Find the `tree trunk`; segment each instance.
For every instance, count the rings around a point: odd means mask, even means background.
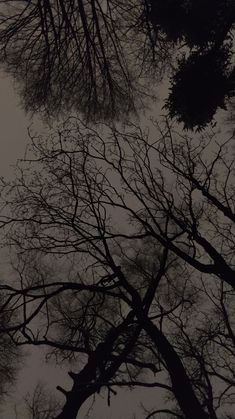
[[[85,401],[94,393],[94,389],[88,389],[87,391],[82,388],[79,392],[76,385],[73,385],[73,387],[71,391],[67,393],[66,400],[62,412],[54,419],[75,419],[79,418],[78,414],[79,410]]]
[[[141,321],[143,327],[150,337],[155,344],[158,350],[165,362],[171,379],[172,387],[173,392],[181,409],[183,413],[187,419],[209,419],[209,416],[203,409],[193,390],[192,385],[183,365],[178,355],[172,346],[162,332],[148,318],[142,318]]]

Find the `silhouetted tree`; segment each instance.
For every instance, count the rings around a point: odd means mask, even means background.
[[[199,385],[190,366],[197,360],[194,345],[199,346],[200,339],[195,342],[187,365],[180,343],[184,338],[182,326],[192,314],[191,307],[194,303],[195,288],[191,289],[190,282],[196,287],[198,283],[197,275],[206,275],[212,287],[219,283],[234,288],[233,249],[234,197],[232,179],[233,169],[229,146],[232,139],[216,144],[216,150],[210,148],[215,139],[213,134],[191,138],[177,134],[167,125],[160,130],[158,138],[151,141],[144,132],[132,125],[125,133],[103,126],[107,139],[72,118],[47,138],[32,138],[32,153],[25,162],[20,162],[17,180],[3,186],[2,197],[7,203],[7,212],[1,214],[2,227],[9,228],[5,242],[17,251],[20,262],[17,269],[20,276],[20,285],[3,287],[9,294],[7,308],[19,312],[18,322],[9,325],[9,333],[14,331],[17,344],[46,345],[67,356],[81,353],[85,364],[78,372],[69,373],[74,383],[70,392],[59,388],[66,395],[66,403],[59,418],[76,417],[79,408],[87,398],[105,386],[110,390],[115,385],[144,385],[138,374],[146,367],[150,372],[160,365],[168,375],[170,386],[160,382],[152,384],[173,393],[184,416],[188,418],[213,418],[204,397],[198,388],[204,385],[205,373]],[[58,272],[47,273],[37,255],[54,265],[56,256],[63,261]],[[155,251],[148,256],[144,244]],[[176,331],[168,327],[171,323],[179,330],[179,339]],[[130,365],[138,368],[129,376]],[[156,351],[151,361],[151,346]],[[34,326],[37,318],[41,327]],[[183,281],[185,268],[187,281]],[[191,274],[187,265],[193,269]]]

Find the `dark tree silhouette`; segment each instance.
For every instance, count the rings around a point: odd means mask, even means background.
[[[183,0],[146,0],[146,15],[150,24],[149,34],[153,38],[151,28],[157,34],[163,32],[169,41],[188,47],[190,53],[187,59],[181,57],[171,81],[171,92],[168,98],[166,108],[168,108],[170,117],[184,123],[186,129],[203,128],[212,121],[218,108],[224,108],[226,99],[234,95],[234,68],[229,62],[232,54],[233,46],[231,39],[235,20],[235,5],[233,1],[227,0],[193,0],[189,1]]]
[[[235,9],[234,2],[230,0],[155,0],[146,0],[148,15],[150,21],[156,31],[161,31],[165,32],[169,40],[175,42],[182,41],[186,42],[189,47],[208,47],[208,45],[220,45],[226,38],[234,23],[235,17]]]
[[[235,70],[229,70],[229,52],[227,48],[222,49],[212,49],[206,52],[200,53],[196,52],[191,54],[188,59],[184,59],[179,62],[179,67],[172,79],[172,84],[171,91],[167,100],[166,107],[169,111],[170,118],[176,117],[177,121],[183,122],[185,129],[202,129],[212,120],[218,108],[226,109],[226,100],[234,96],[235,88]]]
[[[4,290],[8,293],[7,308],[19,313],[18,321],[9,325],[8,331],[19,345],[31,344],[51,347],[59,357],[80,356],[80,372],[69,373],[74,383],[70,392],[60,388],[67,398],[60,418],[75,417],[80,407],[88,397],[106,386],[110,396],[113,386],[151,385],[137,375],[144,369],[157,373],[159,367],[167,374],[170,385],[158,381],[151,384],[160,387],[173,394],[183,415],[189,419],[207,418],[214,419],[215,405],[208,402],[209,380],[206,391],[204,384],[207,376],[202,368],[207,360],[207,353],[199,365],[204,374],[194,377],[204,345],[200,339],[193,341],[188,363],[184,359],[185,328],[191,315],[200,277],[203,284],[214,289],[219,284],[225,284],[228,289],[234,288],[234,244],[233,237],[234,209],[233,163],[229,150],[230,139],[216,145],[217,150],[210,149],[215,135],[193,138],[176,134],[168,125],[159,132],[159,138],[150,141],[142,131],[133,125],[125,133],[104,126],[107,137],[105,141],[95,130],[89,129],[76,119],[70,118],[58,131],[46,138],[32,138],[32,150],[26,161],[19,162],[19,174],[13,183],[3,185],[2,200],[7,203],[1,216],[2,227],[6,228],[5,244],[11,246],[17,251],[19,260],[17,267],[20,283],[13,286],[5,285]],[[42,261],[54,266],[59,257],[62,261],[57,272],[44,269]],[[215,362],[211,359],[210,380],[216,379],[213,370]],[[225,350],[230,347],[231,332]],[[226,310],[221,320],[226,323]],[[174,181],[174,190],[169,186]],[[192,335],[188,333],[188,343]],[[229,330],[230,321],[225,327]]]
[[[185,33],[187,22],[187,12],[186,5],[184,0],[168,0],[166,1],[156,0],[145,1],[146,7],[146,14],[151,26],[155,32],[163,31],[167,36],[169,40],[174,42],[181,41]]]

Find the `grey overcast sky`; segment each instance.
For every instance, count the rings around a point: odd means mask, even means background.
[[[1,176],[8,176],[12,170],[10,166],[15,163],[17,158],[21,157],[26,144],[27,134],[27,127],[30,123],[24,112],[19,105],[19,98],[14,92],[12,80],[0,73],[0,125],[1,129],[0,134],[0,156],[1,160],[0,173]]]

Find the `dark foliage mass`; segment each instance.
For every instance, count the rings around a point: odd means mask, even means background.
[[[167,34],[168,39],[175,42],[184,40],[190,47],[204,47],[211,44],[215,45],[219,45],[223,42],[234,23],[235,15],[235,9],[234,2],[230,0],[149,0],[149,18],[156,31],[163,31]]]
[[[184,59],[179,62],[179,69],[173,77],[171,91],[168,98],[166,106],[171,117],[175,117],[179,122],[183,122],[185,128],[190,129],[196,127],[199,129],[210,123],[218,108],[226,109],[226,100],[234,96],[235,86],[235,70],[228,72],[229,52],[226,48],[222,49],[214,49],[201,53],[196,52],[191,54],[188,59]]]

